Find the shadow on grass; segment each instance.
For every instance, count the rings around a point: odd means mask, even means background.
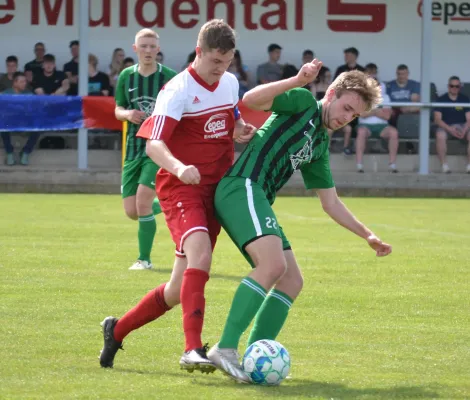
[[[440,397],[439,394],[431,389],[417,386],[399,386],[387,388],[353,388],[339,383],[321,382],[302,379],[294,379],[286,381],[281,385],[276,387],[271,387],[239,384],[217,373],[207,375],[196,372],[189,374],[183,371],[179,372],[145,370],[118,368],[115,372],[170,376],[180,378],[186,377],[191,379],[192,383],[200,386],[217,388],[228,387],[232,386],[247,391],[247,396],[253,396],[253,390],[263,396],[268,395],[273,398],[280,397],[318,397],[330,399],[354,399],[367,398],[383,400],[394,399],[436,399]]]

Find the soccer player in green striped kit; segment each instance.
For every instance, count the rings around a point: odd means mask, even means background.
[[[220,341],[208,352],[208,357],[221,371],[240,382],[250,382],[239,363],[238,348],[240,337],[254,319],[254,325],[248,340],[248,345],[260,339],[275,339],[282,328],[294,300],[302,289],[303,279],[289,242],[284,234],[272,208],[277,192],[283,187],[296,170],[300,170],[307,189],[315,189],[325,212],[336,222],[365,240],[379,257],[391,254],[391,246],[383,242],[369,229],[357,220],[337,196],[329,164],[329,139],[328,130],[336,130],[349,123],[355,118],[377,106],[381,101],[380,86],[371,78],[359,71],[344,72],[331,84],[322,100],[318,102],[308,90],[301,88],[316,79],[322,63],[315,59],[312,63],[305,64],[295,77],[259,86],[246,93],[242,101],[249,107],[258,110],[269,110],[273,113],[250,142],[239,158],[218,185],[215,197],[215,207],[219,221],[232,240],[254,268],[250,274],[242,280],[237,290]]]
[[[115,98],[116,102],[115,115],[118,120],[128,121],[127,139],[125,160],[122,175],[122,184],[121,189],[125,213],[130,218],[139,222],[138,234],[139,254],[137,261],[128,269],[132,270],[143,270],[153,268],[150,257],[156,230],[156,224],[155,215],[161,212],[155,189],[156,174],[159,168],[146,154],[146,140],[136,136],[142,122],[152,114],[157,96],[162,87],[172,78],[176,75],[176,72],[156,62],[157,53],[160,51],[158,35],[151,29],[142,29],[136,34],[134,47],[139,63],[123,70],[119,76],[116,88]]]

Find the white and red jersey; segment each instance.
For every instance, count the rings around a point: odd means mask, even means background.
[[[208,86],[191,66],[176,76],[164,86],[158,95],[152,117],[147,119],[139,130],[137,136],[152,140],[163,140],[175,158],[187,165],[194,165],[199,171],[201,175],[201,184],[214,184],[218,182],[233,163],[234,154],[233,133],[236,119],[240,118],[237,106],[239,86],[237,78],[231,73],[225,72],[217,83]],[[166,191],[183,184],[178,178],[161,168],[157,176],[157,192]]]

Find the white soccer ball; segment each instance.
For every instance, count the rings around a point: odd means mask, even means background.
[[[279,385],[285,379],[289,372],[291,363],[289,354],[282,344],[273,340],[260,340],[250,345],[246,351],[243,358],[242,365],[243,369],[251,379],[253,383],[263,385]]]

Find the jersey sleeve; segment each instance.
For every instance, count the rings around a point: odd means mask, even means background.
[[[316,161],[305,164],[302,166],[300,168],[302,176],[306,189],[327,189],[331,188],[335,186],[331,172],[329,158],[329,152],[325,151],[321,158]]]
[[[153,140],[161,140],[165,142],[170,138],[175,128],[181,119],[185,105],[185,89],[176,85],[170,85],[162,88],[157,97],[154,111],[151,118],[148,118],[137,134],[137,137]]]
[[[127,109],[129,105],[125,90],[125,80],[128,76],[126,72],[124,71],[118,76],[118,80],[115,89],[115,101],[117,106],[122,107]]]
[[[272,105],[270,111],[274,112],[278,114],[293,115],[312,107],[317,107],[317,102],[310,91],[306,89],[302,88],[297,88],[288,91],[282,94],[275,97]]]
[[[231,77],[232,94],[233,98],[234,114],[235,120],[239,120],[242,117],[238,107],[239,99],[239,82],[237,78],[233,75]]]

